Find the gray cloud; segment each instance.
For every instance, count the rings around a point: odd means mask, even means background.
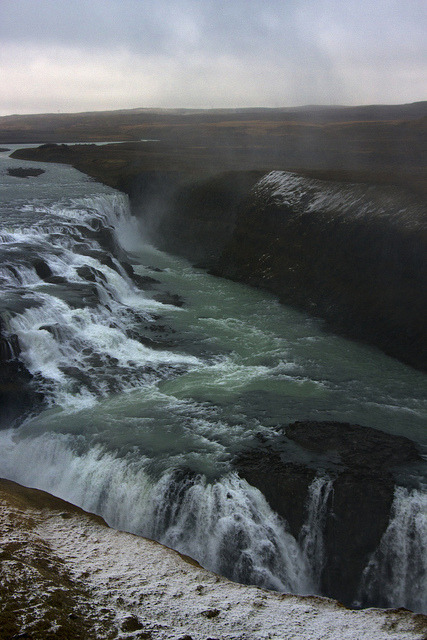
[[[424,0],[403,3],[392,0],[237,0],[122,0],[0,0],[1,67],[5,91],[0,101],[1,112],[46,110],[48,104],[62,110],[117,108],[136,106],[230,106],[261,105],[272,106],[326,102],[344,103],[395,102],[423,99],[426,54],[425,41],[426,14]]]

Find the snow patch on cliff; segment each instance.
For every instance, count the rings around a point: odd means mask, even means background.
[[[38,606],[29,606],[23,619],[28,630],[35,620],[46,615],[43,609],[43,598],[48,599],[67,583],[77,613],[93,620],[97,638],[148,638],[154,640],[178,640],[190,637],[194,640],[293,640],[359,640],[364,637],[379,640],[422,640],[427,627],[426,619],[401,610],[393,611],[376,610],[350,611],[330,599],[287,595],[233,583],[202,568],[195,562],[153,541],[111,529],[95,518],[63,505],[65,510],[16,508],[8,501],[0,502],[0,534],[3,548],[13,550],[21,543],[21,556],[18,563],[10,559],[0,567],[0,587],[10,581],[19,581],[19,573],[26,565],[20,587],[29,592],[29,605],[33,593]],[[38,579],[36,568],[27,576],[31,564],[39,566],[33,559],[43,555],[43,579]],[[63,576],[62,586],[46,581],[49,567]],[[49,630],[60,629],[60,621],[54,619]]]
[[[409,632],[407,624],[399,625],[399,616],[393,619],[394,631],[385,629],[393,616],[377,610],[350,611],[331,601],[319,598],[307,598],[283,595],[233,583],[186,561],[175,552],[154,542],[87,522],[85,518],[74,518],[65,522],[54,515],[38,527],[38,531],[60,557],[64,559],[73,575],[90,586],[93,596],[100,605],[115,608],[119,617],[132,613],[140,619],[145,629],[150,629],[154,637],[173,639],[196,633],[199,638],[220,637],[224,640],[291,638],[311,640],[359,639],[364,636],[379,639],[420,637]]]

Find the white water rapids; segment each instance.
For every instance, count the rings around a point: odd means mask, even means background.
[[[91,181],[70,168],[46,164],[44,175],[26,180],[5,176],[5,168],[14,162],[3,158],[0,165],[5,188],[1,208],[0,284],[0,312],[8,334],[17,334],[22,351],[20,357],[47,401],[42,412],[0,432],[0,475],[43,489],[104,516],[112,526],[154,538],[197,559],[203,565],[236,580],[297,593],[318,593],[324,558],[322,535],[332,482],[320,475],[310,487],[306,521],[299,540],[294,539],[259,491],[237,476],[231,464],[233,456],[251,443],[256,433],[270,434],[276,426],[300,419],[337,420],[362,424],[405,435],[426,445],[424,375],[372,349],[329,334],[311,317],[280,305],[273,296],[213,277],[144,243],[137,221],[131,217],[126,197]],[[371,596],[386,604],[425,609],[427,604],[420,596],[425,566],[417,582],[410,578],[426,546],[426,505],[420,490],[397,490],[392,520],[378,551],[365,571],[360,600]],[[142,281],[135,280],[124,263],[130,262]],[[102,239],[97,232],[109,230]]]

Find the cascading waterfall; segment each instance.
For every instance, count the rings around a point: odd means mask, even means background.
[[[1,446],[0,465],[9,477],[56,494],[92,512],[100,514],[114,527],[155,539],[196,559],[204,566],[236,581],[294,593],[314,593],[314,586],[310,564],[293,536],[287,532],[285,523],[273,512],[260,492],[232,472],[218,481],[208,482],[204,476],[181,470],[165,473],[156,481],[145,470],[145,461],[130,455],[124,460],[105,452],[99,447],[93,447],[88,451],[79,453],[78,449],[83,443],[62,435],[14,441],[9,431],[0,435]],[[317,526],[312,513],[310,521]]]
[[[414,489],[410,490],[403,487],[396,487],[389,525],[377,550],[373,555],[364,572],[360,589],[360,604],[365,606],[374,603],[378,606],[391,607],[403,607],[418,611],[427,611],[427,493]]]
[[[415,439],[424,433],[424,410],[420,399],[424,381],[419,374],[361,346],[323,332],[313,319],[280,305],[270,296],[213,277],[143,243],[126,197],[87,179],[68,167],[47,166],[43,183],[32,177],[32,198],[24,198],[13,178],[4,178],[8,189],[0,206],[1,233],[0,256],[0,326],[5,342],[18,340],[22,362],[34,377],[31,384],[44,395],[45,403],[39,414],[26,419],[18,428],[0,431],[0,475],[48,491],[103,516],[112,526],[151,537],[194,557],[205,566],[239,581],[296,593],[318,593],[324,561],[323,532],[332,489],[330,478],[316,477],[309,489],[306,521],[297,542],[261,494],[233,472],[232,457],[252,444],[255,433],[267,437],[277,425],[308,417],[349,421],[409,435]],[[392,520],[380,548],[365,573],[364,600],[421,608],[422,546],[427,536],[421,515],[422,494],[398,489]],[[407,543],[404,558],[398,552],[398,530]],[[174,306],[172,292],[183,298],[183,307]],[[417,576],[412,587],[407,576]]]
[[[182,479],[178,476],[178,482],[172,477],[166,477],[160,485],[159,495],[154,495],[155,507],[150,520],[149,533],[167,545],[199,559],[201,564],[237,581],[288,592],[313,593],[313,586],[310,568],[294,538],[286,532],[284,524],[270,508],[261,493],[233,474],[223,477],[220,482],[209,483],[202,477]]]
[[[17,334],[22,351],[21,357],[29,371],[36,376],[49,402],[61,406],[81,407],[93,403],[97,397],[138,387],[153,379],[153,369],[148,365],[163,362],[168,371],[179,365],[194,364],[198,359],[149,349],[130,336],[138,322],[154,323],[153,312],[163,306],[154,300],[147,300],[142,291],[137,288],[118,259],[102,247],[92,232],[101,228],[108,231],[118,244],[132,241],[135,236],[135,221],[131,218],[127,198],[118,194],[72,200],[67,206],[36,207],[38,215],[47,214],[46,221],[38,223],[36,230],[31,227],[19,229],[6,237],[9,255],[17,253],[14,265],[6,263],[0,274],[3,278],[5,289],[12,299],[3,314],[10,334]],[[65,219],[66,225],[58,226],[58,218]]]
[[[328,476],[319,476],[313,480],[308,490],[307,505],[307,519],[300,531],[299,542],[304,556],[311,569],[315,588],[318,592],[320,588],[321,575],[326,561],[324,546],[324,530],[331,492],[333,488],[333,482]]]

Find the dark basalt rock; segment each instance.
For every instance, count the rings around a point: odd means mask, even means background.
[[[414,442],[402,436],[388,434],[373,428],[332,421],[330,422],[302,421],[290,424],[285,429],[286,436],[306,449],[320,453],[337,452],[343,464],[350,468],[378,472],[389,469],[397,465],[409,464],[420,460],[420,455],[417,447]]]
[[[70,339],[72,336],[72,330],[66,325],[62,325],[59,323],[54,323],[50,325],[43,325],[39,327],[39,331],[46,331],[52,335],[55,339],[60,341],[63,339]]]
[[[76,381],[77,380],[76,393],[80,385],[84,385],[90,391],[95,395],[97,394],[98,390],[91,377],[89,373],[83,371],[77,367],[71,366],[61,366],[60,370],[67,375],[67,377]]]
[[[325,554],[327,558],[321,581],[322,592],[341,601],[349,606],[356,600],[358,587],[364,570],[372,553],[376,550],[388,525],[394,494],[395,484],[391,473],[367,473],[351,469],[340,474],[334,481],[332,502],[329,506],[324,533]]]
[[[120,274],[119,268],[110,255],[102,251],[94,249],[90,247],[86,244],[82,243],[82,244],[75,247],[75,252],[81,255],[90,257],[95,259],[105,266],[114,270]]]
[[[33,377],[18,358],[21,351],[17,335],[13,335],[9,336],[5,335],[4,327],[0,318],[0,405],[1,409],[0,422],[0,428],[10,428],[15,422],[31,412],[41,408],[43,401],[43,395],[35,390],[31,384]]]
[[[90,237],[96,240],[101,246],[104,249],[111,254],[119,258],[124,257],[124,253],[114,237],[114,229],[110,227],[106,227],[100,228],[99,227],[89,233],[86,230],[86,236]]]
[[[38,168],[24,168],[8,168],[8,173],[10,176],[24,178],[32,177],[36,177],[46,172],[45,170]]]
[[[134,271],[134,270],[132,265],[125,261],[119,261],[119,263],[129,277],[133,278],[135,274]]]
[[[36,272],[40,279],[45,280],[50,277],[52,276],[52,272],[49,266],[45,261],[40,258],[36,258],[33,262],[33,266]]]
[[[235,465],[241,477],[261,491],[274,511],[285,518],[290,531],[294,537],[298,538],[302,526],[305,520],[305,501],[309,487],[316,475],[316,471],[303,465],[292,462],[284,462],[279,452],[266,447],[262,450],[254,449],[240,454],[235,461]]]
[[[161,282],[154,278],[149,276],[145,276],[135,273],[133,266],[126,261],[120,260],[119,263],[123,269],[136,286],[142,289],[152,289],[154,285],[159,284]]]
[[[49,277],[45,278],[45,282],[52,284],[64,285],[68,282],[66,278],[62,276],[61,276],[54,275]]]
[[[152,289],[154,285],[161,283],[158,280],[149,276],[144,276],[133,273],[132,279],[136,286],[144,290]]]
[[[131,329],[126,332],[126,335],[130,338],[137,341],[144,346],[154,350],[167,350],[172,348],[176,346],[175,342],[168,340],[155,340],[151,338],[144,336],[140,335],[140,332]]]
[[[160,292],[154,296],[154,299],[163,304],[170,305],[178,307],[182,307],[184,304],[184,300],[177,294],[173,294],[169,292]]]
[[[90,266],[84,265],[76,269],[77,274],[83,279],[94,283],[101,279],[104,283],[107,280],[104,274],[100,271]]]
[[[17,335],[13,334],[7,338],[1,335],[1,320],[0,323],[0,362],[4,362],[9,361],[18,357],[21,351]]]
[[[395,486],[392,470],[396,467],[422,461],[416,445],[404,437],[391,435],[374,429],[345,423],[308,421],[292,423],[268,443],[240,454],[234,463],[239,474],[262,492],[272,508],[285,519],[292,535],[298,539],[307,515],[306,508],[309,486],[318,473],[317,467],[321,459],[321,473],[329,475],[333,480],[333,490],[330,495],[324,532],[324,539],[326,562],[321,578],[322,594],[337,599],[350,606],[355,600],[362,573],[371,555],[377,548],[388,524]],[[295,443],[300,447],[303,463],[295,462]]]
[[[99,303],[99,298],[97,288],[95,284],[87,283],[88,284],[67,282],[64,284],[60,282],[56,283],[49,283],[54,289],[55,296],[61,299],[73,308],[96,307]]]

